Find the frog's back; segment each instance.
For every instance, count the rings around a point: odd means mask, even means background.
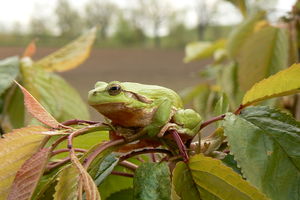
[[[129,90],[136,93],[143,95],[149,98],[154,100],[157,99],[161,99],[162,97],[170,99],[173,103],[173,105],[177,108],[182,108],[183,106],[182,100],[181,99],[179,95],[174,91],[168,88],[163,87],[161,86],[153,85],[149,85],[137,83],[129,82],[123,82],[122,84],[122,88],[123,86],[125,90]]]

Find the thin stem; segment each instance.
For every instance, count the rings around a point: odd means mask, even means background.
[[[86,120],[72,119],[73,120],[68,120],[61,123],[62,124],[66,126],[81,124],[87,124],[92,125],[101,123],[102,122],[92,121]]]
[[[151,158],[153,162],[156,162],[156,158],[154,153],[149,154],[151,155]]]
[[[183,158],[184,162],[187,162],[189,160],[189,156],[188,156],[186,148],[181,138],[180,137],[180,136],[176,130],[170,130],[171,133],[175,141],[176,142],[180,152]]]
[[[234,114],[239,115],[242,109],[243,109],[249,105],[245,105],[241,104],[234,113]]]
[[[68,138],[68,135],[64,135],[66,136],[63,136],[59,138],[51,145],[52,147],[52,149],[54,149],[62,142]]]
[[[171,151],[170,151],[166,149],[156,149],[153,148],[149,149],[144,149],[136,151],[133,151],[121,157],[120,158],[120,162],[129,158],[133,157],[137,155],[151,153],[161,153],[169,155],[167,156],[172,156],[172,155]]]
[[[112,171],[111,174],[116,175],[127,177],[131,177],[130,178],[134,177],[134,174],[132,174],[124,172]]]
[[[58,149],[60,150],[56,150],[52,152],[51,156],[53,156],[61,153],[68,152],[69,152],[69,149]],[[76,152],[80,152],[84,153],[88,151],[85,149],[78,148],[74,148],[75,153]]]
[[[83,166],[87,169],[91,163],[97,156],[99,154],[108,148],[122,144],[126,143],[125,142],[125,139],[121,138],[123,139],[114,140],[107,142],[100,146],[91,153],[85,160]]]
[[[224,119],[226,115],[224,114],[221,115],[216,117],[215,117],[209,120],[202,123],[200,127],[200,130],[212,123],[220,120]]]
[[[139,167],[133,163],[132,163],[128,161],[124,160],[124,161],[119,162],[119,166],[120,165],[129,169],[132,171],[134,171]]]
[[[47,165],[46,170],[46,171],[50,171],[52,169],[60,166],[70,161],[71,159],[72,158],[68,157],[66,158],[65,158],[58,162],[52,162]]]

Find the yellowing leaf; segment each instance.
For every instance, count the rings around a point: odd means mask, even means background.
[[[243,180],[241,176],[235,172],[230,168],[226,166],[219,160],[204,156],[200,154],[195,156],[191,157],[188,165],[190,169],[191,175],[195,183],[197,188],[200,193],[201,199],[206,200],[206,199],[229,200],[265,200],[269,199],[249,183],[247,181]]]
[[[69,70],[76,67],[86,60],[90,54],[91,48],[96,36],[96,28],[93,28],[78,38],[71,43],[63,47],[57,51],[35,62],[35,65],[43,68],[47,70],[48,71],[58,71],[60,72]]]
[[[13,132],[5,134],[4,137],[0,139],[0,150],[1,148],[0,155],[0,200],[5,200],[7,196],[12,183],[17,172],[24,162],[29,158],[37,151],[41,144],[43,140],[46,136],[39,133],[49,130],[43,127],[39,127],[35,126],[36,127],[28,127],[14,130]]]
[[[24,95],[24,97],[25,105],[29,113],[33,115],[33,117],[34,117],[44,124],[50,127],[55,128],[59,127],[60,123],[55,120],[51,114],[47,112],[45,108],[31,95],[27,90],[18,83],[15,80],[15,83],[19,86],[22,91]]]
[[[63,169],[58,178],[58,183],[55,187],[55,189],[54,200],[70,200],[79,199],[78,196],[78,189],[80,180],[79,174],[75,166],[71,165],[69,165]]]
[[[8,200],[24,200],[31,199],[32,195],[39,180],[43,173],[48,160],[48,157],[51,149],[49,148],[44,148],[39,151],[33,155],[30,159],[26,160],[25,162],[17,173],[13,183],[12,188],[11,188],[8,196]]]
[[[225,46],[226,41],[224,40],[219,40],[213,43],[209,42],[194,42],[187,45],[185,51],[186,55],[184,59],[184,62],[190,62],[192,61],[199,60],[211,57],[213,56],[215,51],[218,49],[224,48]]]
[[[246,91],[254,85],[257,82],[287,67],[288,55],[287,56],[288,48],[288,39],[285,31],[279,28],[270,26],[261,29],[250,36],[247,40],[243,46],[237,59],[239,66],[238,75],[238,79],[239,85],[242,91]]]
[[[242,104],[247,106],[256,102],[276,97],[293,94],[299,92],[300,86],[300,64],[295,64],[290,67],[286,69],[281,71],[274,75],[255,84],[245,95],[243,99]]]
[[[71,153],[71,160],[77,169],[80,175],[80,180],[82,184],[86,196],[86,200],[101,200],[100,195],[98,191],[98,189],[95,183],[92,178],[86,170],[81,164],[79,160],[76,156],[75,153]],[[79,189],[78,187],[79,191],[81,191],[80,187]]]

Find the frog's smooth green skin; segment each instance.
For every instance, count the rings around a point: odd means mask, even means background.
[[[175,129],[182,134],[195,135],[199,130],[201,120],[201,116],[193,110],[189,109],[183,109],[182,101],[178,94],[172,90],[161,86],[140,84],[138,83],[113,81],[109,83],[103,82],[97,82],[94,89],[89,92],[88,99],[89,104],[95,108],[100,113],[112,121],[112,124],[128,128],[142,128],[142,132],[152,136],[158,135],[162,136],[165,131],[171,128]]]

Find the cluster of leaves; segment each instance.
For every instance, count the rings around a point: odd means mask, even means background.
[[[66,46],[51,54],[37,61],[33,62],[30,57],[35,53],[36,48],[33,41],[26,49],[22,58],[16,57],[11,57],[0,61],[0,70],[1,82],[0,87],[1,117],[0,121],[3,132],[7,132],[14,128],[19,128],[24,126],[25,122],[29,122],[32,120],[26,118],[26,114],[24,109],[22,92],[13,84],[13,80],[17,80],[28,89],[33,96],[59,121],[64,121],[75,118],[88,119],[89,115],[87,108],[77,91],[73,88],[61,77],[53,72],[60,72],[72,69],[82,63],[88,56],[92,45],[95,39],[96,29],[91,29],[91,30]]]
[[[300,29],[299,28],[297,5],[299,6],[299,1],[294,7],[294,9],[285,20],[280,19],[276,24],[269,22],[267,18],[267,11],[261,10],[252,10],[252,12],[248,12],[246,1],[229,1],[239,8],[244,17],[243,23],[234,28],[227,39],[221,39],[214,42],[202,42],[202,41],[191,43],[186,46],[186,53],[185,62],[192,62],[210,58],[212,60],[206,68],[200,72],[200,76],[207,81],[187,90],[183,94],[186,103],[192,102],[196,110],[204,116],[212,116],[220,113],[220,103],[223,104],[224,111],[232,110],[239,105],[245,92],[255,83],[293,64],[298,62],[299,42],[297,42],[297,33]],[[264,102],[264,104],[283,108],[290,112],[295,116],[297,99],[291,96],[280,99]],[[213,109],[217,106],[219,110]]]
[[[162,138],[162,142],[157,145],[157,138],[149,138],[143,139],[139,136],[132,141],[144,142],[142,146],[136,146],[140,143],[130,143],[121,137],[108,140],[107,132],[116,133],[110,124],[81,120],[71,120],[61,123],[55,120],[24,87],[18,84],[24,96],[26,108],[34,117],[48,127],[38,126],[31,126],[15,130],[4,135],[0,142],[1,149],[6,149],[0,153],[0,199],[79,199],[84,198],[89,200],[104,199],[112,200],[117,199],[139,199],[143,200],[152,199],[197,199],[208,200],[212,199],[229,200],[233,199],[262,200],[298,199],[299,181],[299,160],[300,124],[291,116],[266,106],[256,106],[248,107],[256,102],[299,92],[300,84],[300,65],[296,64],[254,85],[244,96],[242,105],[233,113],[227,113],[219,117],[202,123],[202,128],[215,121],[223,119],[222,126],[214,135],[203,139],[204,142],[199,153],[186,151],[193,146],[183,141],[185,137],[173,131],[173,139],[167,134]],[[219,160],[211,157],[216,157],[214,153],[223,154],[226,159]],[[231,155],[227,154],[229,149],[240,167],[238,169]],[[273,84],[280,84],[285,86],[273,88]],[[152,161],[144,154],[150,154],[152,155]],[[223,143],[226,135],[227,142]],[[228,143],[226,147],[220,145]],[[221,135],[223,139],[219,141]]]
[[[23,84],[12,85],[14,77],[10,78],[6,87],[4,109],[9,104],[7,92],[12,91],[11,87],[20,88],[19,94],[24,96],[25,106],[30,114],[43,125],[32,126],[16,129],[3,135],[0,141],[0,179],[0,199],[36,199],[83,199],[92,200],[105,199],[109,200],[122,199],[150,200],[154,199],[171,200],[209,200],[213,199],[224,200],[266,200],[299,199],[299,162],[300,123],[289,114],[268,106],[252,106],[260,102],[298,93],[300,86],[300,64],[295,64],[249,87],[245,84],[244,92],[233,82],[228,88],[233,89],[226,93],[226,83],[216,86],[199,85],[184,99],[194,99],[198,101],[205,95],[212,99],[220,95],[213,112],[220,115],[201,123],[200,130],[218,120],[218,129],[208,137],[200,138],[200,133],[193,137],[179,133],[175,130],[167,130],[162,138],[139,136],[136,129],[114,127],[112,124],[85,120],[78,115],[73,116],[81,120],[69,120],[78,109],[78,105],[64,104],[66,96],[61,96],[57,99],[48,92],[54,89],[46,85],[47,80],[56,80],[50,84],[61,83],[51,71],[72,68],[87,57],[94,34],[92,30],[69,46],[37,62],[28,61],[24,57],[20,62],[22,78],[17,79]],[[215,54],[220,65],[217,71],[221,70],[220,75],[231,74],[229,81],[239,80],[237,75],[245,63],[256,63],[250,59],[246,62],[246,55],[229,58],[228,49],[218,49],[230,41],[219,41],[213,44],[196,44],[188,47],[189,54],[209,56]],[[255,21],[245,37],[238,30],[235,34],[245,41],[238,43],[231,42],[232,48],[246,48],[242,50],[236,50],[237,55],[249,50],[244,45],[253,43],[261,36],[263,29],[268,36],[258,43],[268,43],[271,37],[269,30],[275,31],[283,39],[284,31],[267,23]],[[268,71],[261,78],[276,72],[281,66],[276,62],[286,63],[285,57],[275,58],[265,61],[266,54],[248,54],[249,59],[257,55],[257,72]],[[266,51],[281,50],[267,55],[282,54],[282,46],[277,48],[278,40],[274,40],[271,46],[258,46]],[[118,132],[129,131],[134,137],[129,141]],[[33,47],[29,47],[25,55],[29,55]],[[229,108],[238,108],[233,112],[228,112]],[[201,50],[197,54],[191,47]],[[248,37],[256,38],[247,43]],[[9,118],[12,125],[16,121]],[[10,116],[6,111],[4,117]],[[200,110],[206,107],[197,106]],[[260,18],[262,14],[254,15]],[[216,93],[212,95],[211,88]]]

